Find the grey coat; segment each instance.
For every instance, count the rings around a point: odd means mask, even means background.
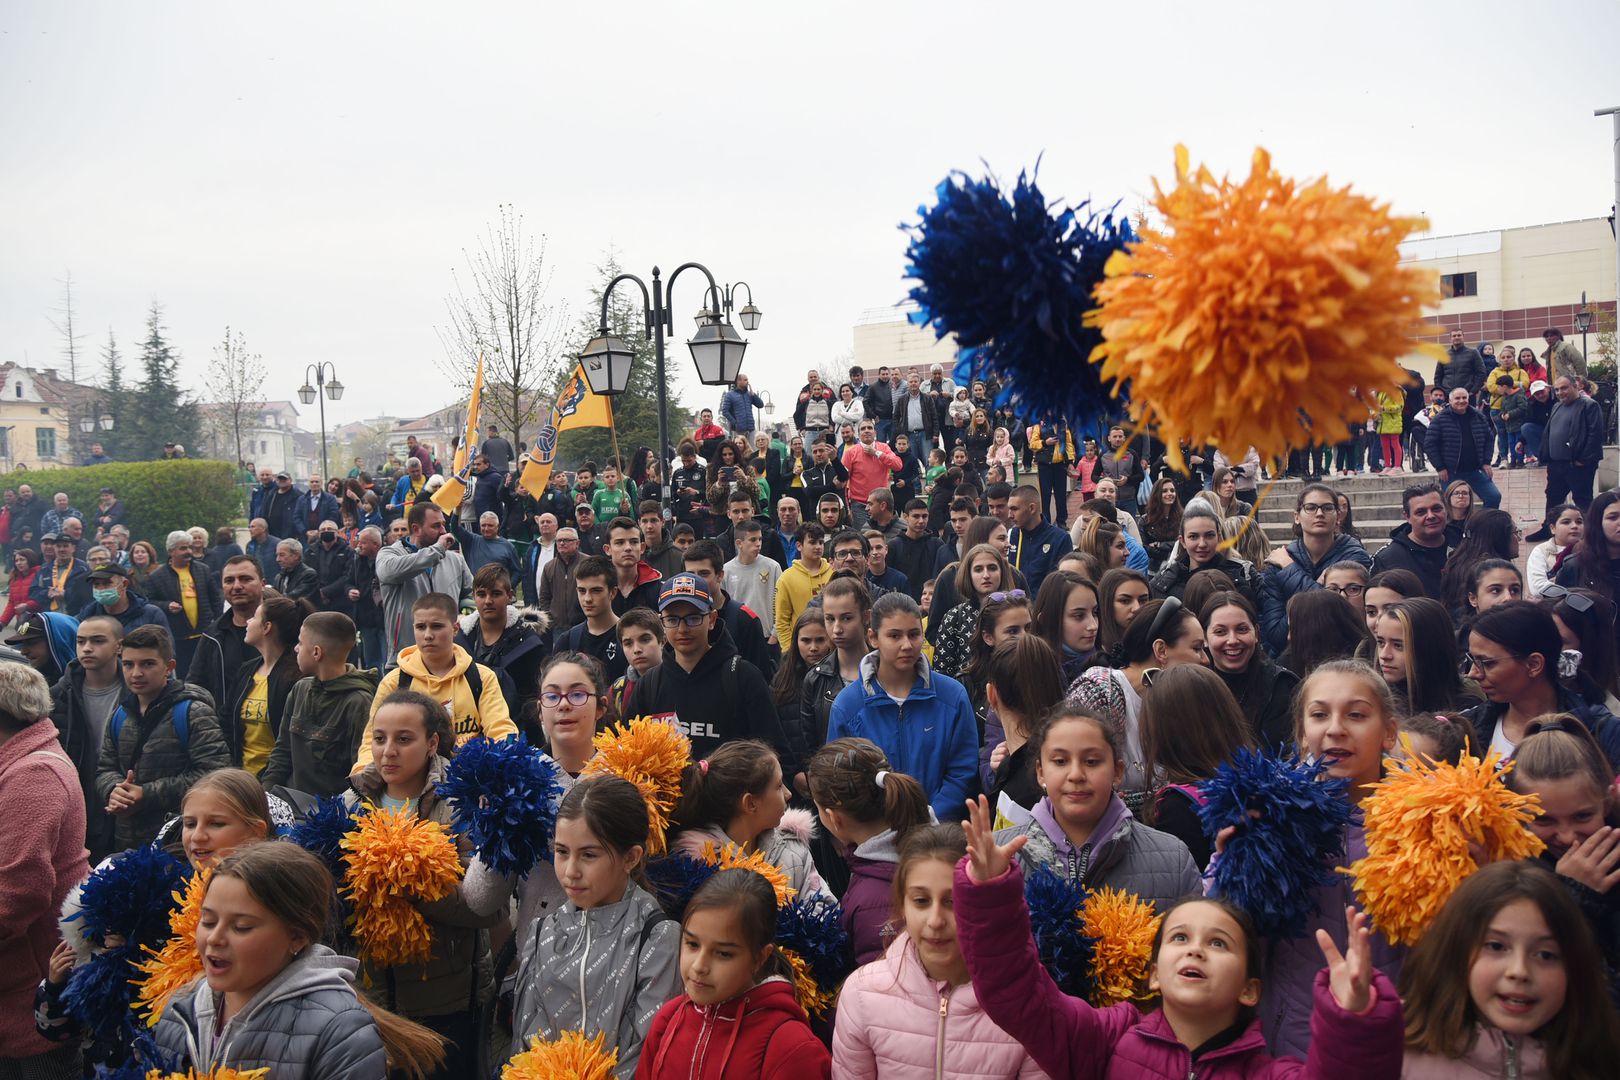
[[[565,1030],[582,1030],[587,1038],[606,1032],[605,1050],[618,1050],[617,1078],[630,1080],[635,1074],[642,1046],[655,1014],[664,1003],[682,992],[678,968],[680,925],[664,916],[654,898],[632,882],[621,901],[581,911],[571,901],[540,921],[520,959],[513,1015],[513,1054],[527,1048],[531,1035],[553,1040]]]
[[[375,558],[375,570],[382,597],[384,632],[389,659],[393,658],[399,648],[412,643],[411,608],[416,600],[430,592],[445,593],[458,601],[471,590],[471,573],[461,555],[436,544],[420,549],[408,548],[409,540],[401,540],[380,549]]]
[[[1091,891],[1107,886],[1129,892],[1153,904],[1161,915],[1182,897],[1202,891],[1201,874],[1182,840],[1137,822],[1116,794],[1095,830],[1093,841],[1076,850],[1053,819],[1050,800],[1044,797],[1036,806],[1032,822],[996,832],[995,841],[1004,844],[1019,835],[1028,835],[1029,841],[1016,855],[1026,876],[1037,865],[1045,865],[1063,878],[1077,879]]]
[[[223,995],[213,993],[203,978],[177,994],[161,1016],[153,1036],[163,1052],[183,1057],[183,1065],[204,1074],[223,1064],[241,1070],[268,1067],[275,1080],[382,1080],[387,1074],[385,1047],[375,1021],[357,996],[352,981],[357,962],[318,944],[309,946],[220,1028],[216,1022]]]

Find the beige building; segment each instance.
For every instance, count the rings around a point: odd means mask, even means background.
[[[71,426],[84,415],[88,403],[92,401],[93,389],[70,382],[54,368],[36,369],[14,364],[2,364],[0,368],[0,470],[9,471],[19,468],[38,469],[77,463],[75,452],[81,441],[87,448],[94,435],[74,434]]]
[[[957,349],[953,337],[937,340],[931,327],[912,325],[907,316],[916,308],[912,305],[906,304],[896,307],[873,308],[865,311],[853,329],[854,363],[873,376],[883,366],[906,369],[920,367],[925,370],[932,364],[939,363],[949,375],[955,363]]]
[[[1580,337],[1574,326],[1582,292],[1612,326],[1617,296],[1615,239],[1608,218],[1591,218],[1550,224],[1411,240],[1401,245],[1405,262],[1435,270],[1440,275],[1442,300],[1431,316],[1448,331],[1460,327],[1468,345],[1490,342],[1500,348],[1504,342],[1544,352],[1543,331],[1554,326],[1579,347]],[[1588,336],[1588,353],[1596,350],[1596,319]],[[1446,341],[1445,333],[1431,340]]]

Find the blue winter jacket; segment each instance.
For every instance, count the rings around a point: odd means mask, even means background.
[[[720,405],[720,424],[732,434],[745,433],[750,434],[756,429],[753,408],[763,408],[764,402],[759,395],[751,391],[742,391],[733,387],[723,393]]]
[[[936,816],[944,820],[961,820],[965,800],[976,788],[978,736],[977,725],[967,693],[957,680],[931,671],[926,657],[918,657],[917,681],[907,699],[897,703],[876,681],[878,653],[870,653],[861,661],[859,681],[844,688],[833,702],[826,738],[861,737],[876,743],[886,754],[893,769],[914,777],[928,794]]]
[[[128,605],[122,614],[110,614],[101,604],[94,601],[87,605],[76,615],[80,622],[93,617],[109,615],[120,622],[126,634],[137,627],[144,625],[157,625],[168,631],[170,624],[167,616],[162,610],[148,602],[143,596],[131,590],[128,594]]]
[[[1262,641],[1268,652],[1275,657],[1287,647],[1287,603],[1297,593],[1319,588],[1318,578],[1327,567],[1341,561],[1352,561],[1370,569],[1372,560],[1359,540],[1344,534],[1339,534],[1321,561],[1313,564],[1302,540],[1297,538],[1289,543],[1286,549],[1293,563],[1282,569],[1269,563],[1264,568],[1260,584]]]

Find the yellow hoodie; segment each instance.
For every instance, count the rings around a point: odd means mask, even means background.
[[[831,578],[833,571],[831,560],[824,558],[818,571],[813,575],[806,569],[802,560],[795,560],[780,577],[777,584],[775,618],[777,640],[791,649],[793,640],[792,631],[797,618]]]
[[[399,650],[397,667],[383,676],[373,701],[352,774],[361,772],[372,760],[372,721],[381,702],[398,688],[401,671],[411,675],[410,690],[423,693],[444,704],[451,716],[458,747],[479,734],[498,739],[517,734],[518,730],[510,715],[496,674],[486,666],[479,665],[482,684],[481,697],[475,702],[465,673],[472,664],[471,656],[459,645],[453,645],[454,663],[450,672],[443,675],[430,675],[420,658],[418,646],[412,645]]]

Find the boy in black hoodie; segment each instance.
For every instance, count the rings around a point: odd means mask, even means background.
[[[691,740],[693,759],[704,759],[724,742],[747,738],[760,739],[775,748],[786,764],[789,760],[773,701],[763,675],[752,664],[743,662],[727,634],[711,645],[710,637],[719,616],[704,580],[688,572],[666,579],[658,604],[667,640],[664,662],[647,673],[632,689],[624,713],[627,718],[646,717],[672,723]]]
[[[175,663],[173,643],[166,628],[141,625],[124,636],[118,660],[127,692],[111,717],[101,747],[96,780],[97,795],[114,818],[114,850],[150,843],[168,818],[179,811],[186,790],[206,773],[231,766],[231,757],[207,692],[173,678]]]

